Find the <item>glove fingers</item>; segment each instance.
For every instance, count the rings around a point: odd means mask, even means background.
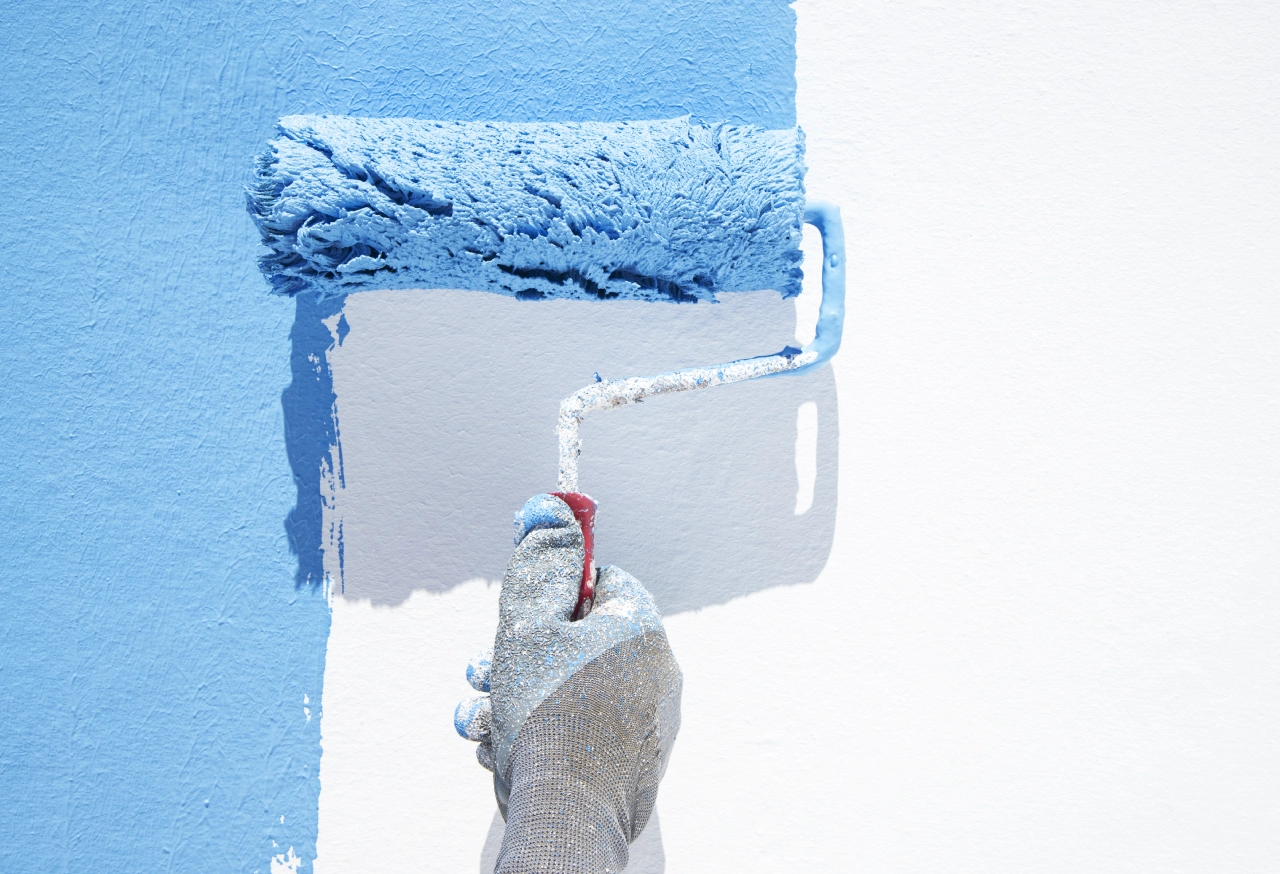
[[[455,731],[464,738],[472,741],[485,742],[489,741],[492,718],[492,707],[489,696],[482,695],[462,700],[455,709],[454,720]]]
[[[477,747],[476,752],[476,756],[480,765],[490,771],[494,771],[495,767],[495,759],[493,753],[492,745],[488,742],[481,742]]]
[[[466,670],[466,677],[472,688],[478,691],[487,693],[491,691],[489,682],[492,668],[493,647],[490,647],[470,660]]]
[[[500,597],[500,621],[507,624],[527,620],[568,620],[576,603],[582,571],[583,541],[580,527],[566,503],[550,495],[540,495],[530,499],[516,516],[517,546],[507,568]]]
[[[596,583],[594,606],[587,620],[594,616],[622,616],[638,618],[651,615],[656,617],[658,611],[651,595],[636,578],[616,567],[607,566],[600,569]]]
[[[565,502],[555,496],[547,494],[538,494],[529,499],[515,515],[514,520],[515,533],[514,542],[517,547],[532,530],[563,527],[569,522],[575,519],[571,510]]]

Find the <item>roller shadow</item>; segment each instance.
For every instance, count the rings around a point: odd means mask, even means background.
[[[723,304],[660,304],[611,301],[522,301],[483,292],[433,291],[364,292],[347,298],[341,326],[331,312],[329,357],[340,425],[341,488],[328,495],[323,530],[331,534],[324,562],[342,595],[388,605],[401,603],[415,590],[441,591],[475,577],[499,580],[511,550],[511,514],[532,494],[553,489],[556,482],[556,415],[560,399],[591,381],[595,372],[613,378],[772,353],[794,342],[795,305],[772,292],[723,295]],[[774,378],[651,400],[641,405],[590,414],[582,428],[581,488],[599,500],[598,561],[623,567],[645,582],[665,614],[695,609],[769,587],[809,582],[819,574],[831,550],[836,508],[838,426],[836,389],[830,367],[809,375]],[[806,401],[817,405],[816,477],[811,508],[797,515],[797,410]]]

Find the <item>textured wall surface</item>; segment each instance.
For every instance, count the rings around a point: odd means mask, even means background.
[[[769,587],[667,616],[668,637],[685,673],[682,729],[659,797],[661,847],[638,871],[689,874],[760,872],[1168,872],[1249,874],[1273,869],[1280,854],[1280,452],[1280,246],[1280,168],[1275,160],[1280,102],[1280,22],[1271,3],[866,3],[802,0],[797,7],[797,115],[807,134],[808,190],[842,204],[849,241],[850,313],[844,346],[833,363],[840,408],[838,508],[831,556],[813,584]],[[329,657],[319,866],[342,873],[379,850],[385,871],[481,870],[486,825],[496,840],[492,796],[469,751],[442,722],[449,700],[467,692],[458,668],[492,629],[497,587],[476,579],[444,590],[392,573],[387,590],[363,589],[374,561],[409,561],[428,533],[359,554],[352,529],[346,591],[375,601],[335,598]],[[370,348],[368,336],[392,337],[378,295],[350,297],[351,333],[334,369],[340,409],[345,375],[362,368],[366,384],[400,375],[413,347]],[[347,497],[365,488],[371,474],[353,433]],[[430,775],[448,782],[450,806],[432,805]],[[656,406],[618,412],[637,425],[663,415]],[[605,440],[587,438],[584,462],[607,458]],[[665,580],[677,595],[698,587],[696,575]],[[710,410],[711,397],[668,399]],[[408,412],[386,437],[411,431]]]
[[[1239,872],[1270,870],[1280,855],[1280,600],[1278,596],[1280,380],[1280,182],[1275,161],[1280,25],[1270,2],[896,4],[803,0],[798,7],[796,112],[808,135],[809,189],[843,204],[849,244],[851,319],[833,377],[840,389],[840,496],[831,558],[814,584],[770,588],[669,617],[667,630],[686,677],[683,729],[660,797],[661,843],[641,874],[773,871]],[[0,492],[0,871],[271,871],[312,856],[335,871],[475,870],[493,817],[492,793],[443,709],[419,708],[424,689],[465,691],[460,664],[491,629],[497,589],[476,578],[443,591],[397,579],[382,599],[335,600],[326,666],[324,599],[303,580],[322,574],[320,465],[328,456],[335,390],[312,365],[343,330],[339,314],[267,299],[239,189],[279,114],[324,111],[480,118],[636,118],[684,111],[779,127],[792,123],[791,13],[777,3],[310,3],[12,4],[0,40],[7,65],[0,96],[5,265],[0,277],[3,488]],[[321,671],[324,675],[324,788],[317,816]],[[443,812],[421,773],[455,790]],[[473,818],[474,832],[451,834],[455,808]]]
[[[332,390],[322,364],[332,312],[268,297],[253,262],[257,241],[243,207],[242,187],[278,116],[318,112],[469,119],[618,120],[679,115],[784,128],[794,123],[794,14],[781,2],[344,3],[26,3],[10,8],[0,44],[8,66],[0,94],[0,178],[8,205],[0,221],[9,251],[0,297],[7,338],[0,351],[5,403],[0,439],[6,447],[0,664],[0,868],[7,871],[251,871],[310,866],[316,842],[321,689],[329,613],[319,582],[321,466],[329,463]]]
[[[699,760],[699,781],[661,800],[669,871],[699,833],[707,871],[1013,872],[1256,872],[1280,859],[1280,403],[1280,165],[1275,160],[1280,112],[1280,17],[1272,2],[1120,4],[1100,0],[883,4],[806,0],[797,3],[797,115],[808,136],[809,186],[845,206],[852,308],[835,368],[841,411],[840,490],[835,549],[815,586],[772,590],[726,606],[713,633],[694,636],[698,615],[674,616],[669,636],[686,672],[686,723],[670,770]],[[715,726],[752,724],[758,768],[749,774],[720,752]],[[753,703],[700,679],[753,671],[760,674]],[[788,691],[810,704],[804,731],[785,732],[786,704]],[[778,780],[782,764],[809,761],[802,780]],[[676,814],[712,810],[695,831]]]

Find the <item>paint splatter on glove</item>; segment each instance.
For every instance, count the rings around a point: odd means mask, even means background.
[[[471,661],[466,674],[474,689],[491,694],[462,701],[455,713],[455,727],[462,736],[480,743],[476,756],[494,775],[495,793],[507,826],[496,869],[497,874],[601,874],[623,871],[628,861],[628,845],[644,830],[679,727],[681,676],[651,596],[636,579],[613,567],[600,569],[593,612],[579,622],[568,621],[577,599],[583,560],[582,532],[567,505],[550,494],[530,499],[516,516],[516,549],[504,576],[494,650]]]

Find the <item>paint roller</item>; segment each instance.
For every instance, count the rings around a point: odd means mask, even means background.
[[[839,349],[844,315],[844,238],[837,207],[804,201],[804,133],[679,119],[609,123],[486,123],[291,115],[278,122],[279,135],[259,159],[247,203],[267,250],[259,263],[274,292],[284,295],[313,292],[325,298],[367,289],[444,288],[485,291],[527,299],[643,300],[669,302],[715,302],[719,293],[775,289],[786,299],[801,293],[802,223],[814,224],[823,237],[822,298],[814,341],[802,349],[788,347],[775,354],[644,377],[596,381],[563,400],[558,417],[559,473],[556,495],[567,502],[583,528],[585,558],[576,619],[589,613],[594,595],[594,524],[597,503],[579,490],[580,425],[586,413],[640,402],[649,397],[816,369]]]

